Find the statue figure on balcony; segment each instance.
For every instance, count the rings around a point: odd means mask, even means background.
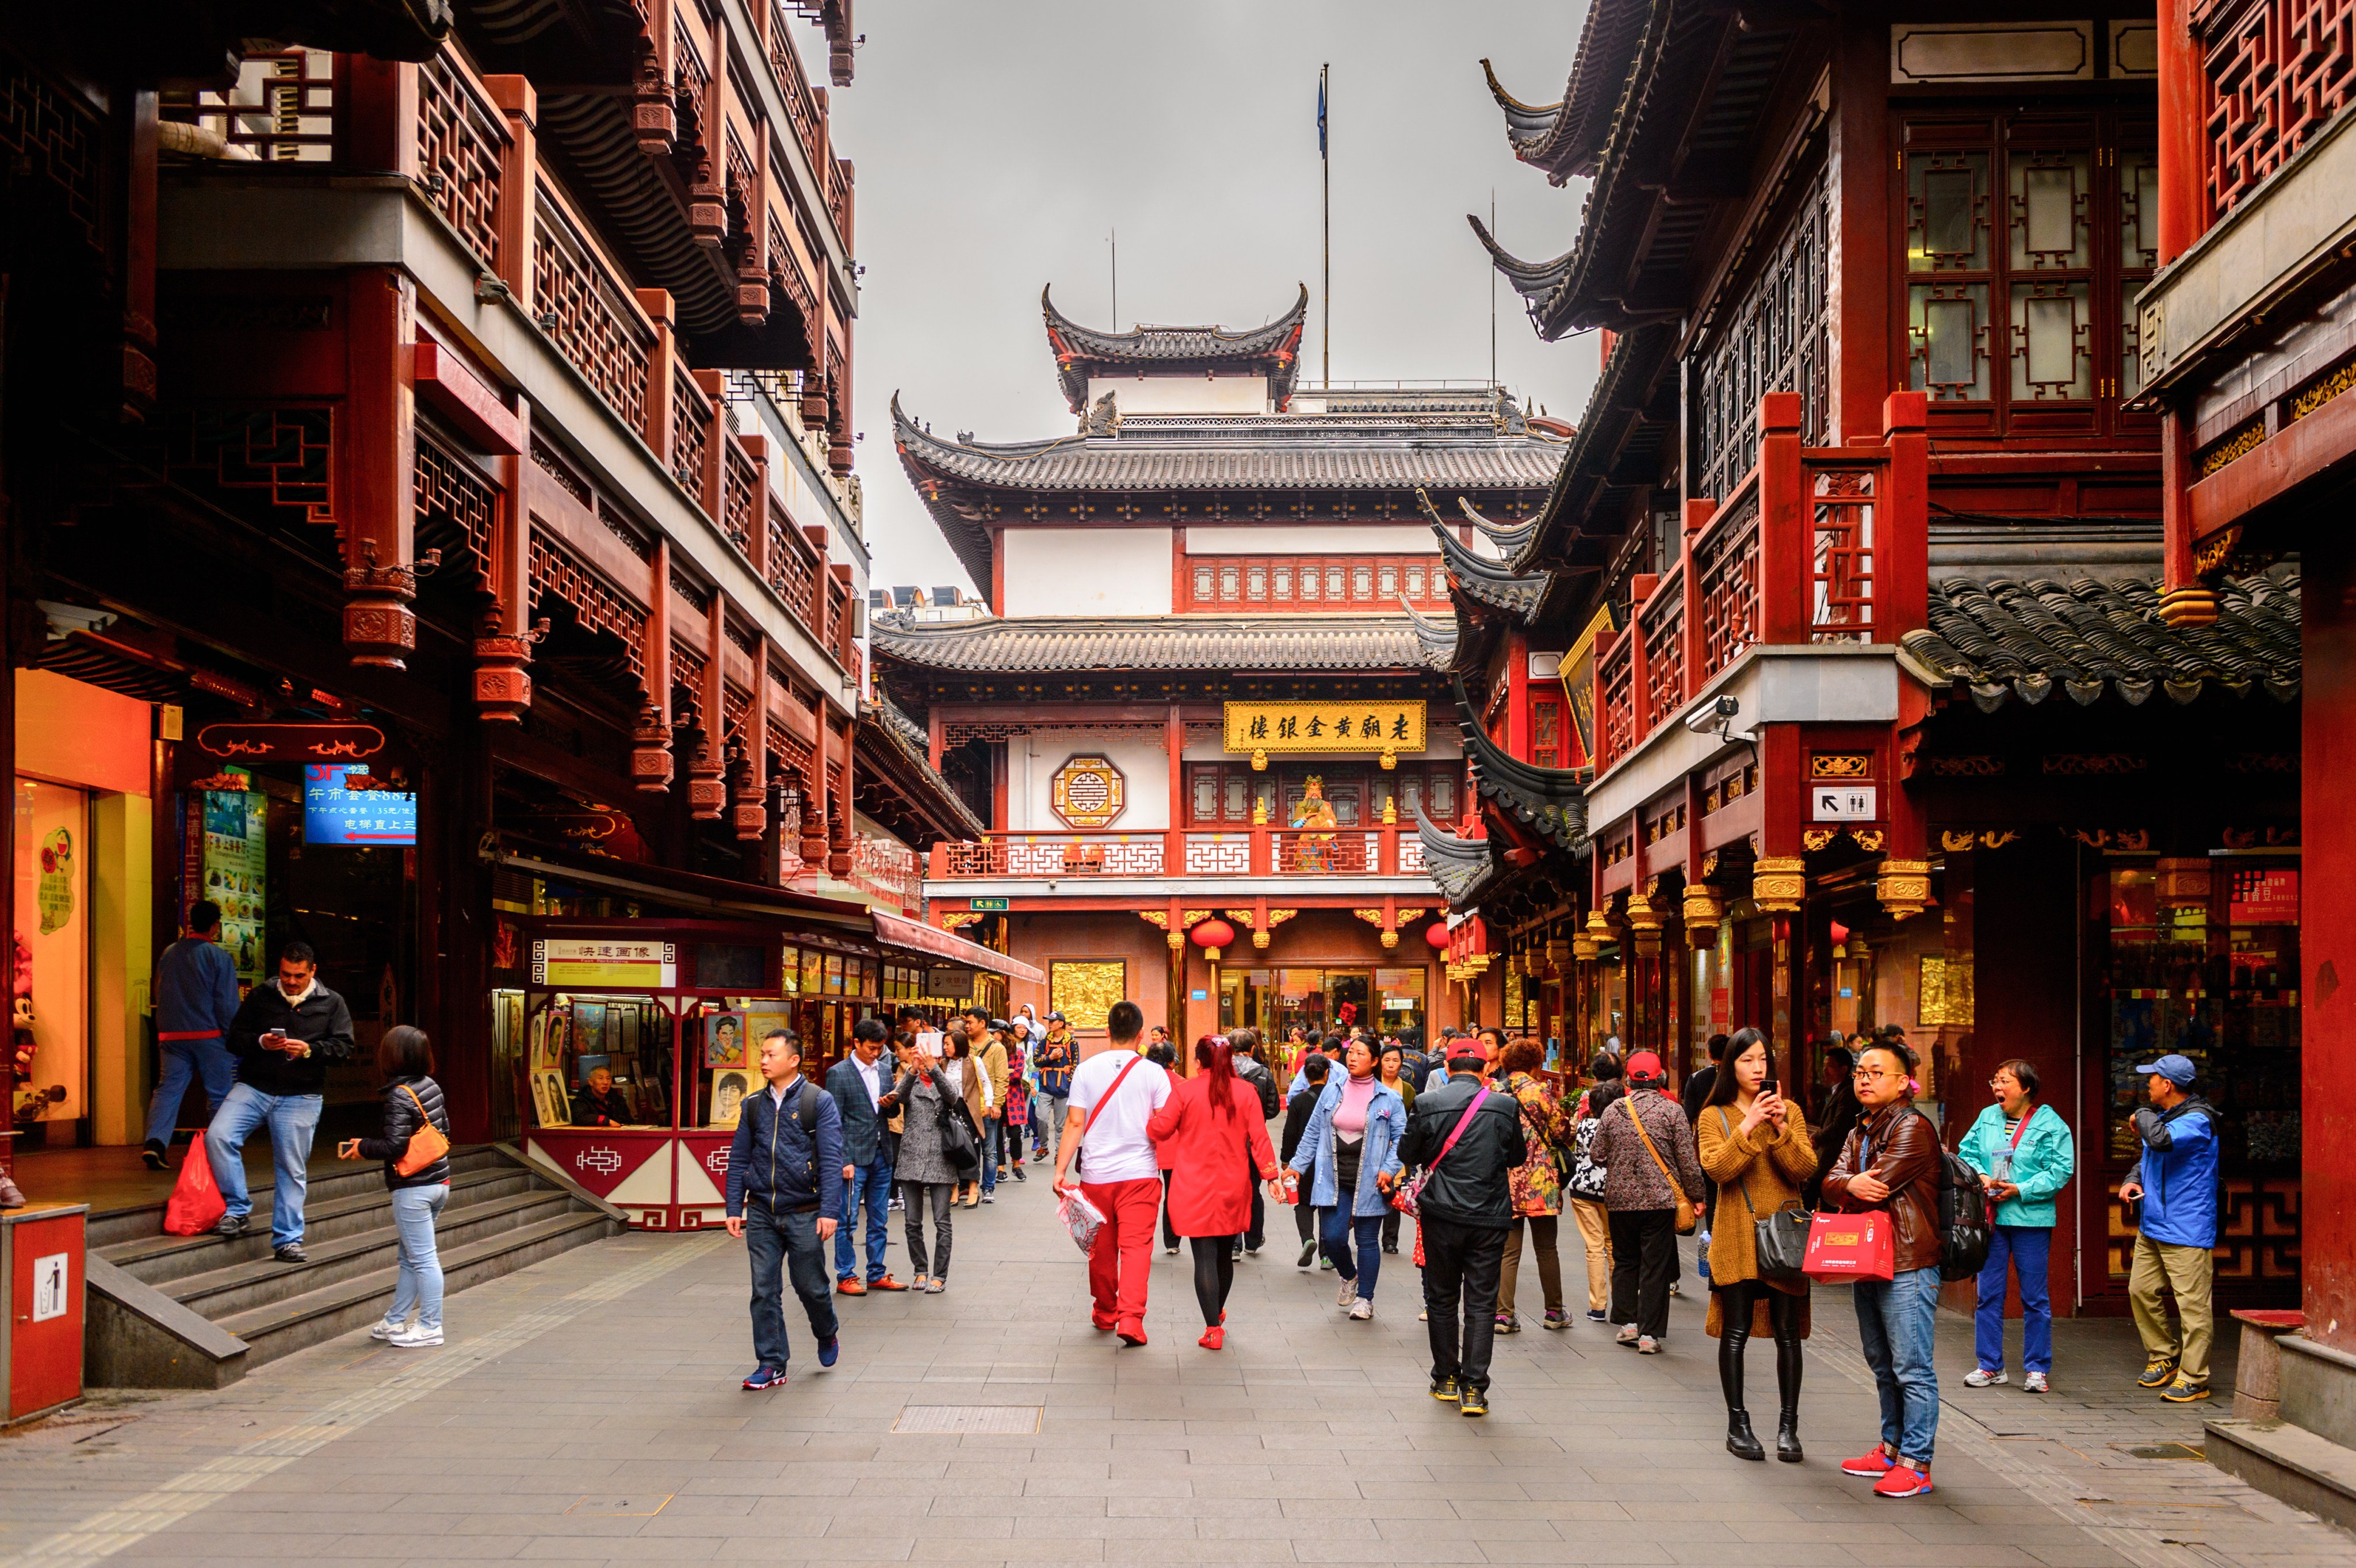
[[[1303,796],[1296,808],[1290,825],[1295,829],[1310,830],[1297,843],[1297,867],[1303,873],[1332,873],[1334,869],[1334,839],[1331,831],[1339,825],[1333,805],[1323,797],[1322,776],[1312,775],[1305,780]]]

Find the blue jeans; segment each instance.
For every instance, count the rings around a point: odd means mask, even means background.
[[[421,1328],[441,1328],[445,1278],[438,1256],[434,1222],[446,1203],[450,1189],[446,1182],[431,1186],[396,1188],[391,1192],[391,1208],[400,1244],[400,1260],[395,1293],[384,1322],[391,1326],[403,1325],[415,1308]]]
[[[2004,1314],[2007,1293],[2008,1260],[2017,1275],[2023,1309],[2023,1369],[2050,1374],[2053,1329],[2047,1274],[2051,1231],[2049,1228],[1998,1225],[1992,1228],[1987,1260],[1977,1280],[1978,1296],[1976,1318],[1976,1349],[1978,1367],[1994,1372],[2004,1368]]]
[[[160,1079],[151,1105],[145,1142],[168,1145],[176,1130],[177,1115],[191,1079],[200,1079],[205,1090],[209,1112],[217,1113],[235,1083],[236,1061],[218,1035],[202,1039],[159,1041]]]
[[[888,1208],[894,1168],[891,1163],[881,1158],[863,1167],[853,1167],[854,1175],[843,1187],[843,1206],[834,1240],[835,1269],[837,1279],[849,1280],[854,1276],[857,1260],[853,1237],[863,1193],[867,1216],[865,1241],[868,1264],[866,1279],[871,1283],[886,1274],[885,1254],[888,1243]]]
[[[1873,1372],[1880,1405],[1882,1443],[1895,1456],[1926,1468],[1932,1461],[1939,1413],[1939,1396],[1933,1357],[1935,1313],[1941,1281],[1937,1266],[1899,1273],[1890,1282],[1859,1280],[1853,1286],[1863,1356]]]
[[[1002,1116],[991,1115],[983,1119],[980,1130],[980,1144],[981,1162],[980,1179],[982,1193],[993,1193],[998,1178],[998,1151],[1002,1131]]]
[[[1321,1242],[1325,1255],[1333,1262],[1336,1274],[1344,1281],[1356,1281],[1359,1298],[1372,1300],[1380,1269],[1382,1215],[1353,1216],[1345,1206],[1336,1206],[1320,1210]],[[1351,1243],[1354,1237],[1355,1255],[1354,1259]]]
[[[835,1337],[839,1330],[822,1244],[815,1232],[819,1210],[776,1213],[758,1198],[748,1198],[744,1207],[744,1231],[752,1273],[751,1317],[756,1359],[761,1366],[782,1370],[787,1367],[789,1354],[782,1302],[786,1273],[789,1271],[792,1286],[807,1313],[813,1336],[822,1341]]]
[[[275,1169],[271,1239],[275,1249],[302,1240],[307,1164],[323,1102],[322,1095],[273,1096],[241,1081],[232,1087],[208,1129],[205,1141],[217,1183],[225,1199],[227,1217],[243,1219],[252,1212],[241,1150],[252,1132],[266,1122],[270,1128]]]

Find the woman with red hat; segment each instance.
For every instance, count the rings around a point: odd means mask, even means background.
[[[1194,1047],[1197,1074],[1176,1080],[1169,1098],[1152,1115],[1146,1128],[1170,1174],[1164,1224],[1189,1240],[1194,1258],[1195,1291],[1207,1326],[1198,1343],[1213,1351],[1223,1348],[1225,1303],[1233,1282],[1235,1240],[1250,1227],[1253,1176],[1274,1180],[1278,1168],[1258,1091],[1234,1072],[1231,1042],[1224,1036],[1205,1036]]]
[[[1626,1093],[1601,1115],[1590,1158],[1606,1171],[1604,1200],[1609,1215],[1613,1269],[1611,1318],[1622,1326],[1617,1341],[1645,1354],[1656,1353],[1666,1334],[1668,1300],[1677,1234],[1694,1228],[1693,1199],[1704,1187],[1692,1130],[1679,1103],[1663,1093],[1667,1076],[1657,1054],[1638,1050],[1625,1063]]]

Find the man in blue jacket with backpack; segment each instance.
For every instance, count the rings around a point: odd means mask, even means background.
[[[2142,1206],[2130,1271],[2129,1295],[2133,1316],[2149,1359],[2137,1381],[2172,1403],[2209,1400],[2209,1356],[2212,1335],[2211,1295],[2219,1196],[2219,1153],[2213,1109],[2191,1090],[2197,1070],[2188,1057],[2171,1053],[2136,1069],[2146,1076],[2148,1104],[2136,1112],[2133,1123],[2144,1147],[2137,1165],[2120,1186],[2119,1197]],[[2181,1333],[2170,1329],[2161,1298],[2163,1283],[2177,1301]]]
[[[834,1234],[842,1200],[842,1120],[836,1100],[800,1074],[801,1045],[794,1031],[779,1028],[764,1036],[758,1060],[766,1086],[742,1101],[727,1172],[726,1227],[731,1236],[747,1240],[752,1273],[752,1325],[757,1364],[742,1386],[750,1392],[784,1387],[789,1353],[782,1305],[785,1272],[807,1312],[821,1367],[832,1367],[839,1357],[838,1326],[823,1245]]]

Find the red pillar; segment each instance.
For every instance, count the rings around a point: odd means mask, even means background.
[[[1183,875],[1186,865],[1186,837],[1183,826],[1185,803],[1183,760],[1184,728],[1181,708],[1173,703],[1166,709],[1164,739],[1168,769],[1168,803],[1163,855],[1164,875]]]
[[[1801,450],[1802,400],[1796,392],[1766,393],[1761,400],[1760,502],[1761,506],[1760,609],[1761,642],[1769,645],[1803,644],[1810,640],[1813,526],[1805,498]]]
[[[2308,1337],[2344,1352],[2356,1349],[2356,1084],[2343,1069],[2340,1050],[2356,1019],[2356,816],[2337,807],[2356,758],[2356,548],[2335,529],[2308,529],[2302,541],[2302,832],[2304,873],[2302,947],[2303,1296]]]

